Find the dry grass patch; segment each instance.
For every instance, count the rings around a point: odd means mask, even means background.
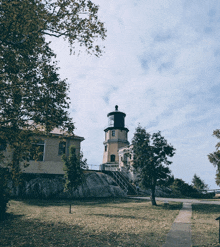
[[[16,201],[11,201],[8,211],[10,214],[8,219],[4,222],[0,224],[1,239],[0,240],[0,246],[95,246],[160,246],[166,241],[166,235],[170,229],[173,222],[181,207],[181,203],[172,203],[166,208],[162,202],[158,202],[158,207],[153,207],[149,201],[128,199],[98,199],[89,201],[74,201],[74,206],[72,206],[72,214],[69,214],[69,201],[38,201],[34,200]]]
[[[192,207],[193,211],[192,218],[192,224],[191,228],[192,232],[192,237],[193,245],[194,247],[209,246],[220,246],[220,244],[218,244],[219,238],[219,222],[215,220],[216,218],[220,216],[220,205],[202,204],[193,204]]]

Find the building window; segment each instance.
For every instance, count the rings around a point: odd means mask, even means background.
[[[39,142],[32,144],[32,146],[30,152],[30,160],[32,160],[43,161],[44,155],[44,142],[45,141],[41,140]]]
[[[115,130],[112,130],[112,136],[115,136]]]
[[[7,146],[7,144],[5,140],[1,139],[0,140],[0,151],[5,151]]]
[[[111,162],[115,162],[115,155],[111,155],[110,158],[111,156]]]
[[[105,153],[107,150],[107,145],[105,145]]]
[[[66,142],[62,141],[59,143],[58,155],[62,155],[66,153]]]

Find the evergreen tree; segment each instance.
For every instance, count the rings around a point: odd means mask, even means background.
[[[212,153],[211,152],[208,156],[209,161],[213,164],[214,167],[216,167],[216,176],[215,180],[217,185],[220,185],[220,143],[219,141],[216,145],[216,151]],[[220,129],[216,129],[218,130],[213,131],[213,136],[217,137],[217,139],[220,139]]]
[[[195,173],[192,180],[192,185],[195,189],[200,190],[204,190],[208,188],[208,186],[207,183],[206,185],[204,181],[199,178],[201,177],[198,177]]]

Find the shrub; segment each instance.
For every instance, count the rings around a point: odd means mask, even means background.
[[[177,179],[179,178],[175,179],[174,180],[174,181],[172,185],[170,187],[172,190],[174,195],[177,196],[195,197],[201,197],[201,193],[192,186],[188,184],[184,181],[181,179]]]

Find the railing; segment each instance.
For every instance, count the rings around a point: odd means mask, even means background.
[[[112,175],[116,183],[127,193],[128,189],[128,187],[126,183],[123,182],[125,181],[123,181],[118,173],[119,172],[111,172]]]
[[[122,177],[125,182],[126,180],[126,182],[133,191],[137,194],[137,191],[136,187],[131,184],[126,176],[121,172],[119,172],[120,176]]]
[[[96,165],[90,164],[88,166],[88,170],[100,170],[100,165]]]
[[[209,193],[215,192],[213,193],[217,194],[220,194],[220,189],[205,189],[203,190],[199,190],[200,192]]]
[[[137,194],[137,190],[136,189],[123,174],[119,171],[105,171],[105,173],[106,173],[112,177],[115,181],[117,185],[121,187],[121,189],[122,189],[127,193],[133,194]]]
[[[114,124],[108,124],[110,125],[107,125],[103,128],[106,129],[110,127],[112,127],[110,128],[114,127]],[[127,125],[124,125],[124,128],[130,129],[129,128]],[[117,129],[119,127],[115,127]]]

